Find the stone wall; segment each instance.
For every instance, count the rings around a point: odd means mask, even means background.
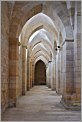
[[[8,88],[9,80],[9,36],[8,38],[9,30],[9,22],[8,11],[8,7],[7,2],[3,3],[2,2],[1,9],[1,13],[2,11],[1,18],[1,35],[2,33],[1,38],[1,105],[2,113],[8,106],[8,101],[9,103],[8,99],[9,95],[8,97],[8,90],[9,86]]]

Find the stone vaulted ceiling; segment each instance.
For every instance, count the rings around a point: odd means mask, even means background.
[[[49,59],[49,56],[52,55],[53,59],[56,53],[57,52],[53,49],[57,47],[57,45],[61,45],[64,41],[66,39],[73,39],[73,36],[72,29],[69,17],[69,11],[68,13],[67,3],[65,2],[58,1],[48,2],[44,1],[46,2],[39,1],[35,2],[31,1],[30,2],[22,1],[20,2],[16,1],[14,2],[9,2],[9,9],[11,10],[9,14],[10,14],[10,19],[11,23],[10,30],[10,39],[12,39],[12,37],[17,38],[18,38],[20,34],[21,40],[21,44],[25,46],[26,46],[30,53],[30,55],[33,60],[37,60],[40,57],[46,61],[46,59],[48,63]],[[62,40],[58,38],[61,32]],[[60,40],[62,41],[59,41]]]

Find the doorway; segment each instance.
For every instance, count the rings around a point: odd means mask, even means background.
[[[35,74],[34,85],[46,85],[46,66],[44,62],[40,60],[35,64]]]

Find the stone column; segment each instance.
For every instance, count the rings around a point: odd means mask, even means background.
[[[49,72],[48,76],[49,74],[48,79],[49,79],[48,82],[48,87],[51,88],[51,60],[49,63]]]
[[[30,57],[29,64],[29,82],[30,86],[29,86],[31,89],[31,59]]]
[[[71,108],[72,109],[71,105],[73,104],[72,98],[74,91],[74,44],[73,40],[66,40],[63,46],[63,90],[62,99],[61,103],[67,108]]]
[[[18,65],[19,57],[19,52],[18,39],[14,38],[11,38],[10,36],[9,41],[9,107],[13,107],[16,106],[16,102],[18,95],[18,86],[19,88],[18,84],[19,74],[18,69],[19,63]]]
[[[81,2],[79,1],[78,3],[76,0],[75,4],[75,8],[74,23],[74,71],[75,85],[75,98],[73,98],[74,104],[78,106],[79,110],[80,109],[81,103]]]
[[[19,43],[19,96],[22,95],[22,46],[20,42]]]
[[[60,92],[62,95],[63,91],[63,72],[62,71],[64,66],[63,63],[63,50],[62,52],[63,48],[61,46],[60,53]]]
[[[61,68],[62,68],[61,63],[61,57],[62,59],[61,54],[62,53],[60,48],[59,50],[58,63],[58,73],[59,77],[58,75],[59,81],[59,94],[63,93],[62,92],[62,79]]]
[[[53,68],[52,67],[53,63],[51,61],[50,66],[50,86],[52,90],[52,85],[53,81],[52,76],[53,78],[53,70],[52,72]]]
[[[34,85],[34,64],[32,64],[32,88]]]
[[[49,78],[48,80],[48,74],[49,66],[47,64],[46,75],[46,83],[48,88],[48,82]]]
[[[30,61],[30,88],[32,88],[32,61]]]
[[[27,91],[31,90],[30,89],[30,85],[29,78],[30,72],[29,72],[30,60],[29,52],[28,50],[27,57]]]
[[[51,88],[52,90],[56,90],[56,86],[55,77],[55,61],[52,57],[52,64],[51,62],[52,68],[52,75],[51,84]]]
[[[59,49],[58,49],[56,57],[56,91],[59,95],[60,93],[60,54]]]
[[[48,65],[46,65],[46,84],[48,87]]]
[[[50,89],[50,63],[48,63],[47,70],[47,75],[46,73],[47,77],[46,75],[47,79],[47,85]]]
[[[22,46],[22,95],[25,95],[26,91],[26,47]]]
[[[26,54],[25,67],[25,93],[27,90],[27,46],[26,48]]]
[[[73,31],[74,35],[74,82],[75,90],[74,94],[71,99],[72,99],[74,105],[77,106],[78,109],[82,109],[80,108],[81,104],[81,1],[77,1],[73,2],[71,0],[72,5],[71,3],[71,6],[69,10],[69,13],[71,21],[71,23],[74,33]]]

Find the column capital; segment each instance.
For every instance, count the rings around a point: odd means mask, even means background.
[[[18,46],[21,46],[21,42],[18,41]]]
[[[27,46],[26,45],[22,45],[22,49],[23,48],[27,49]]]
[[[66,42],[74,42],[74,39],[64,39],[66,40],[62,42],[62,47],[65,43]]]
[[[51,63],[53,61],[48,61],[48,63]]]
[[[34,64],[31,65],[34,66]]]
[[[52,62],[56,60],[56,57],[53,57],[52,60]]]
[[[65,42],[74,42],[74,39],[66,39]]]

